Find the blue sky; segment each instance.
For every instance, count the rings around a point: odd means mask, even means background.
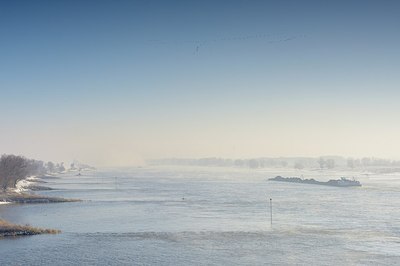
[[[347,156],[377,156],[398,158],[400,126],[395,123],[398,115],[400,52],[399,16],[400,4],[396,1],[332,1],[326,4],[319,1],[1,1],[0,6],[0,121],[3,126],[0,135],[0,152],[17,153],[47,159],[82,159],[102,163],[129,164],[151,157],[173,157],[225,156],[230,157],[341,154]]]

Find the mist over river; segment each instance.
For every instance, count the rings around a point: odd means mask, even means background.
[[[0,217],[14,223],[62,230],[62,234],[0,239],[0,265],[233,265],[400,265],[400,175],[368,175],[354,172],[312,171],[308,170],[298,171],[287,169],[253,170],[200,167],[155,167],[104,169],[91,172],[82,172],[82,177],[73,173],[60,175],[58,179],[47,179],[45,185],[55,190],[39,192],[44,195],[80,199],[84,201],[58,204],[15,205],[0,205]],[[324,181],[345,176],[359,180],[363,186],[343,188],[303,184],[272,182],[266,180],[277,175],[288,176],[302,176]],[[273,222],[271,227],[269,203],[271,197],[273,205]]]

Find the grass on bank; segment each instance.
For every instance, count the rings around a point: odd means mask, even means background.
[[[25,236],[29,235],[48,234],[56,234],[61,232],[60,230],[50,229],[44,229],[28,226],[30,225],[16,225],[0,219],[0,237],[15,236]]]
[[[8,192],[4,193],[0,192],[0,201],[10,202],[15,203],[23,204],[32,203],[51,203],[72,202],[76,202],[81,200],[73,199],[69,199],[54,197],[50,197],[32,194],[24,193]]]

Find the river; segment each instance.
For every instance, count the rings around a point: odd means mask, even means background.
[[[0,265],[7,265],[395,265],[400,263],[400,175],[379,175],[322,171],[296,171],[288,169],[251,170],[201,167],[146,167],[141,168],[102,169],[92,172],[85,172],[79,177],[74,174],[62,174],[56,179],[47,179],[47,185],[55,190],[39,192],[44,195],[83,199],[79,202],[29,205],[0,205],[0,217],[14,223],[62,230],[61,234],[0,239]],[[323,181],[332,178],[338,178],[344,174],[354,176],[363,183],[362,187],[343,188],[291,183],[268,182],[267,178],[278,175],[311,177]],[[270,216],[270,197],[272,201],[272,226]]]

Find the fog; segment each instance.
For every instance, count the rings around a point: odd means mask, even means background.
[[[131,122],[98,126],[90,123],[81,125],[65,124],[59,127],[41,127],[33,129],[18,130],[11,128],[1,131],[3,136],[0,141],[1,152],[6,153],[22,154],[32,158],[69,162],[75,159],[99,166],[120,166],[141,165],[148,159],[170,158],[174,157],[183,158],[221,157],[228,158],[281,157],[291,157],[295,156],[316,157],[323,155],[339,155],[347,157],[377,157],[395,159],[399,159],[397,152],[400,148],[400,142],[397,136],[399,131],[394,123],[385,125],[380,120],[378,124],[373,120],[362,124],[355,124],[339,122],[327,123],[323,121],[304,119],[298,122],[296,118],[289,121],[261,119],[250,121],[235,119],[228,121],[223,119],[219,121],[211,122],[206,121],[186,122],[180,121],[169,124],[153,125]]]
[[[400,259],[400,51],[400,1],[267,1],[263,0],[197,1],[135,1],[131,0],[41,1],[0,1],[0,264],[9,265],[371,265],[399,265]]]

